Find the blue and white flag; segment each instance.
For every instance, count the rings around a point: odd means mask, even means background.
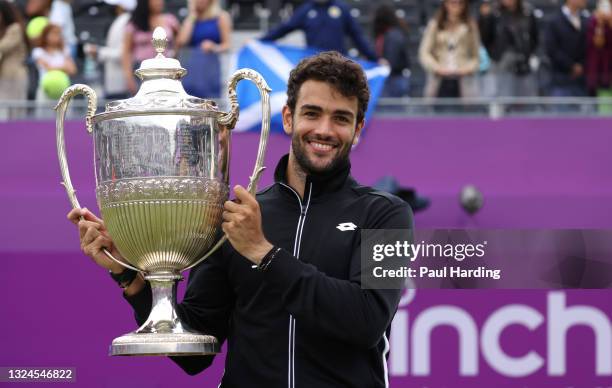
[[[250,68],[260,73],[266,81],[272,90],[270,97],[271,107],[271,132],[283,132],[281,109],[286,103],[286,89],[290,71],[298,64],[301,59],[316,54],[317,50],[278,45],[254,40],[245,45],[239,52],[236,59],[236,69],[245,68]],[[255,85],[250,82],[239,82],[237,91],[240,108],[240,116],[236,127],[236,131],[259,131],[261,124],[261,114],[260,95]],[[363,68],[367,76],[371,94],[366,117],[366,126],[389,73],[389,68],[372,62],[355,59]]]

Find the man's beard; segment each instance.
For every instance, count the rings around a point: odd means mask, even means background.
[[[348,142],[344,144],[339,145],[335,157],[325,165],[321,167],[314,165],[308,157],[305,150],[306,147],[305,140],[294,134],[292,137],[292,150],[298,165],[307,175],[324,175],[332,172],[347,162],[351,151],[352,142]],[[308,140],[318,140],[325,141],[324,138],[315,137]]]

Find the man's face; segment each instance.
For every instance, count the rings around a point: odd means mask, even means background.
[[[308,80],[301,85],[297,98],[295,112],[291,111],[287,105],[283,109],[283,122],[285,132],[292,136],[292,153],[300,167],[308,174],[319,174],[332,170],[349,156],[352,145],[356,144],[364,122],[357,123],[358,97],[345,97],[330,85],[322,81]]]

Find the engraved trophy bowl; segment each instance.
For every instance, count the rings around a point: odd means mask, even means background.
[[[152,43],[158,53],[155,58],[144,60],[135,74],[143,81],[134,98],[107,103],[104,112],[96,114],[97,99],[94,91],[86,85],[73,85],[64,92],[55,108],[57,112],[56,132],[58,156],[63,180],[72,207],[80,208],[69,174],[64,138],[64,120],[70,99],[79,94],[86,95],[88,102],[86,130],[93,135],[97,201],[107,230],[127,264],[103,250],[108,257],[131,269],[140,271],[152,287],[152,308],[148,319],[135,331],[114,339],[110,348],[110,355],[201,355],[219,353],[219,341],[213,336],[196,332],[181,321],[176,312],[176,284],[182,277],[181,272],[200,263],[222,245],[226,237],[219,238],[222,220],[223,203],[228,199],[229,189],[230,134],[238,119],[239,107],[237,102],[236,85],[241,79],[249,79],[257,85],[262,99],[262,130],[255,167],[247,189],[254,195],[261,174],[270,125],[269,87],[258,73],[249,69],[238,70],[230,77],[229,88],[230,112],[219,111],[215,102],[190,96],[184,90],[180,80],[186,73],[177,60],[163,56],[167,42],[165,30],[159,27],[154,31]]]

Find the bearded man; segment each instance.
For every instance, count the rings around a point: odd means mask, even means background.
[[[290,152],[280,160],[275,171],[275,183],[252,197],[241,185],[234,188],[236,200],[225,202],[222,228],[229,240],[218,251],[191,271],[184,299],[176,308],[180,318],[194,330],[213,335],[222,342],[227,341],[227,354],[221,387],[388,387],[386,358],[389,348],[388,333],[402,293],[400,289],[364,289],[361,284],[361,229],[412,229],[412,214],[408,205],[397,197],[358,184],[350,175],[349,155],[362,130],[369,97],[367,80],[361,66],[335,52],[325,52],[302,60],[291,73],[288,82],[287,103],[283,110],[284,131],[292,138]],[[106,258],[101,249],[106,248],[120,258],[101,220],[87,210],[76,209],[67,215],[79,228],[83,250],[99,264],[121,278],[125,276],[124,297],[134,308],[138,322],[144,322],[151,308],[151,288],[141,276],[130,275],[124,268]],[[189,374],[199,373],[212,363],[214,356],[189,356],[171,358]]]

